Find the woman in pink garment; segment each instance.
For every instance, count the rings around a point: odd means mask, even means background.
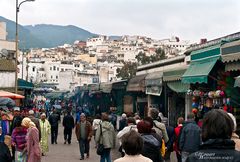
[[[35,125],[31,120],[32,119],[25,117],[22,122],[22,126],[28,128],[28,132],[26,137],[27,145],[27,153],[28,158],[27,162],[41,162],[41,152],[39,140],[39,132]]]

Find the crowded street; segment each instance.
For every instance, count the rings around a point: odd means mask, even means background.
[[[46,155],[42,157],[42,162],[79,162],[80,156],[79,148],[79,144],[76,138],[75,134],[73,134],[73,137],[72,142],[69,146],[69,144],[64,144],[63,128],[61,125],[59,128],[58,144],[49,145],[49,150],[50,150]],[[95,142],[92,138],[90,145],[90,157],[83,161],[90,162],[95,162],[99,161],[100,157],[100,156],[96,154]],[[117,150],[117,146],[116,148],[112,150],[111,155],[112,153],[112,160],[113,160],[117,159],[120,155],[120,154]]]

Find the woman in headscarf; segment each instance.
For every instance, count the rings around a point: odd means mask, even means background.
[[[17,118],[16,121],[16,126],[13,130],[12,134],[11,138],[12,136],[12,146],[16,147],[15,148],[15,162],[26,162],[27,160],[26,145],[26,141],[27,129],[21,126],[22,118]]]
[[[49,151],[49,146],[48,137],[50,133],[51,127],[50,123],[49,122],[46,118],[46,114],[44,113],[42,113],[40,117],[39,124],[40,122],[41,134],[41,141],[40,141],[42,152],[43,157],[46,153],[47,152]]]
[[[41,162],[41,152],[39,140],[39,132],[35,125],[31,120],[30,118],[25,117],[22,121],[22,126],[28,129],[26,140],[27,142],[27,150],[28,162]]]

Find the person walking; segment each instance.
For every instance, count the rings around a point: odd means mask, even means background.
[[[28,116],[31,120],[36,126],[36,127],[39,131],[39,141],[41,141],[41,131],[39,119],[34,116],[34,111],[33,110],[29,110],[29,116]]]
[[[199,126],[196,123],[194,117],[195,119],[195,115],[193,113],[189,113],[187,116],[187,120],[184,126],[181,131],[180,136],[179,143],[179,147],[181,151],[182,158],[182,162],[185,162],[188,156],[192,153],[198,151],[201,143],[201,130]]]
[[[137,128],[135,119],[133,117],[129,117],[127,120],[128,126],[125,126],[122,130],[118,132],[117,137],[120,145],[119,150],[120,154],[121,152],[122,158],[125,154],[124,151],[122,149],[122,139],[124,135],[132,130],[135,130],[136,132],[138,131]]]
[[[49,116],[49,122],[51,126],[51,144],[55,144],[53,143],[57,144],[58,129],[58,125],[60,121],[60,117],[56,110],[57,109],[53,109],[53,113]]]
[[[71,111],[68,111],[66,116],[64,116],[63,120],[63,124],[62,122],[64,129],[64,143],[65,145],[67,141],[69,145],[70,144],[71,144],[72,133],[72,129],[74,129],[74,119],[70,112]]]
[[[11,138],[12,140],[12,145],[15,149],[15,162],[27,162],[27,158],[26,145],[26,141],[27,129],[21,126],[22,120],[23,119],[19,118],[16,121],[16,126],[13,130]]]
[[[39,140],[39,132],[35,125],[31,120],[30,118],[26,117],[22,120],[22,124],[21,124],[23,127],[29,129],[27,130],[28,132],[26,138],[27,144],[26,146],[27,150],[27,154],[28,158],[27,162],[41,162],[41,150]]]
[[[112,148],[115,148],[115,144],[116,138],[114,126],[109,122],[109,117],[107,113],[102,113],[102,121],[96,132],[96,136],[95,139],[97,144],[103,144],[104,146],[103,154],[101,155],[100,156],[100,162],[106,162],[104,161],[111,162],[110,152]]]
[[[160,150],[162,146],[162,139],[158,133],[157,134],[153,128],[153,122],[152,118],[148,117],[146,118],[145,118],[137,124],[137,128],[139,133],[140,133],[143,140],[144,145],[143,143],[142,155],[149,158],[154,162],[163,162],[162,156]]]
[[[183,117],[179,117],[177,121],[178,126],[174,129],[175,138],[173,148],[176,153],[176,155],[178,162],[179,162],[183,161],[181,159],[181,155],[179,147],[179,138],[181,130],[183,125],[182,125],[184,121],[184,118]]]
[[[240,160],[240,152],[235,150],[235,143],[231,138],[233,132],[234,126],[232,119],[229,116],[225,111],[218,109],[214,109],[210,111],[204,116],[202,128],[202,137],[203,143],[201,146],[200,150],[189,155],[186,161],[187,162],[213,162],[211,161],[218,162],[239,162]]]
[[[9,149],[6,143],[2,142],[0,142],[0,158],[1,162],[11,162],[12,160],[11,154]]]
[[[98,113],[93,121],[92,126],[93,130],[93,134],[94,138],[95,139],[97,128],[98,128],[101,121],[101,115],[99,114]],[[95,149],[97,146],[96,141],[95,143]]]
[[[41,138],[40,145],[41,143],[42,156],[44,156],[49,150],[49,145],[48,138],[50,134],[51,126],[49,122],[46,118],[46,114],[44,113],[40,115],[40,121],[39,119],[40,124],[41,134]]]
[[[122,117],[120,121],[119,122],[119,131],[120,131],[125,127],[127,126],[127,116],[124,112],[121,117]]]
[[[141,154],[143,147],[143,140],[139,134],[134,130],[132,130],[123,135],[122,140],[122,146],[126,153],[126,155],[125,156],[114,161],[115,162],[135,162],[133,161],[140,162],[152,162],[152,160],[142,155]]]
[[[239,137],[236,133],[237,127],[236,118],[232,115],[234,114],[229,113],[228,114],[232,120],[233,122],[233,131],[231,139],[235,142],[235,150],[240,151],[240,141]]]
[[[156,133],[162,137],[165,143],[165,145],[168,141],[169,140],[165,124],[164,125],[161,121],[160,122],[161,118],[159,118],[159,112],[156,108],[152,108],[150,111],[150,116],[153,120],[153,128],[156,132]]]
[[[80,116],[80,122],[77,122],[75,130],[76,136],[79,142],[79,146],[80,152],[81,157],[80,160],[84,160],[84,153],[88,154],[87,155],[86,158],[89,158],[89,143],[91,139],[92,135],[92,127],[90,122],[86,120],[86,117],[84,113],[83,112]]]

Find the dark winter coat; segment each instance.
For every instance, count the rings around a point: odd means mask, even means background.
[[[235,148],[235,142],[229,139],[211,139],[207,141],[202,145],[200,150],[196,152],[191,154],[187,159],[186,162],[240,162],[240,152],[236,151]]]
[[[74,120],[73,116],[69,114],[70,115],[66,115],[63,119],[63,125],[65,129],[73,129],[75,125],[74,124]]]
[[[144,146],[143,144],[143,149],[141,154],[146,157],[150,158],[153,162],[162,162],[162,158],[160,153],[160,149],[162,144],[160,141],[161,141],[161,139],[157,139],[153,134],[142,134],[141,137],[143,138]]]
[[[1,142],[0,143],[0,161],[3,162],[11,162],[12,160],[10,152],[8,147],[5,143]]]
[[[60,117],[59,114],[55,113],[54,113],[50,115],[49,118],[49,123],[51,124],[51,128],[58,128],[58,122],[60,121]]]
[[[182,129],[180,134],[179,145],[180,150],[186,152],[192,153],[198,151],[201,143],[201,138],[200,133],[201,135],[201,130],[199,126],[193,121],[187,121],[185,125]]]

